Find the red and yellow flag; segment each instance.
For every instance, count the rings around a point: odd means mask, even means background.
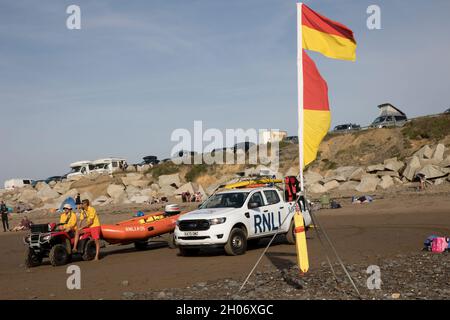
[[[329,109],[328,92],[328,87],[326,82],[322,77],[317,68],[313,60],[303,51],[303,110],[303,146],[304,154],[303,158],[305,167],[316,158],[318,149],[321,142],[329,130],[331,122],[331,117]]]
[[[356,59],[356,42],[352,31],[344,25],[327,18],[310,9],[309,7],[302,3],[302,10],[301,14],[302,24],[302,47],[305,49],[319,52],[330,58],[355,61]]]
[[[299,120],[303,120],[298,129],[303,131],[298,134],[302,136],[303,152],[303,161],[302,165],[306,166],[316,158],[319,146],[321,142],[327,133],[330,127],[331,121],[328,99],[328,89],[327,84],[320,74],[315,64],[304,50],[311,50],[319,52],[328,57],[337,59],[352,60],[356,60],[356,42],[352,31],[342,24],[329,19],[319,14],[312,10],[304,4],[298,4],[299,33],[298,46],[299,62],[301,58],[302,63],[299,63],[299,83],[303,83],[303,88],[299,87],[299,98],[303,93],[303,98],[300,102],[300,108],[303,107],[301,116]]]

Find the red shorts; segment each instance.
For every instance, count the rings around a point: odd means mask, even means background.
[[[92,238],[96,240],[98,240],[100,239],[101,231],[101,227],[99,226],[96,227],[86,228],[83,229],[83,233],[91,232],[90,233]]]

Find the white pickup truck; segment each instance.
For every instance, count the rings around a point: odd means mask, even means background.
[[[174,235],[181,255],[194,255],[202,248],[209,247],[223,247],[227,255],[240,255],[245,253],[247,248],[247,242],[256,241],[261,238],[273,236],[278,230],[278,234],[286,234],[287,242],[295,244],[293,216],[295,212],[296,202],[285,202],[283,193],[274,187],[261,187],[245,189],[234,189],[217,192],[210,197],[196,210],[183,215],[178,219]],[[303,197],[299,197],[298,201],[304,218],[305,228],[311,224],[311,218]]]

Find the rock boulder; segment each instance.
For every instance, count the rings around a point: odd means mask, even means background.
[[[375,191],[377,186],[380,181],[380,179],[379,178],[375,176],[371,176],[367,175],[368,176],[363,176],[361,179],[361,181],[357,187],[355,189],[360,192],[371,192]]]
[[[402,175],[407,179],[411,182],[414,178],[415,174],[418,169],[420,169],[420,161],[418,156],[413,156],[409,161],[407,164],[405,169]]]

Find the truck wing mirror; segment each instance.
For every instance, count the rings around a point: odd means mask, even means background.
[[[250,209],[254,209],[259,207],[259,204],[256,202],[251,202],[248,204],[248,208]]]

